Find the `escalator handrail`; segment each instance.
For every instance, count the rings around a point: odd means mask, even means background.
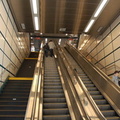
[[[103,76],[106,80],[110,82],[114,88],[118,91],[120,91],[120,87],[115,84],[114,83],[106,74],[95,65],[88,60],[87,61],[86,57],[82,54],[76,49],[71,45],[67,43],[66,42],[67,45],[76,51],[79,55],[83,57],[85,61],[89,64],[98,72],[99,72],[99,74]]]
[[[77,76],[69,62],[66,58],[65,54],[62,52],[62,53],[64,56],[65,60],[69,65],[69,69],[71,69],[77,79],[78,79]],[[98,113],[96,114],[99,114],[98,120],[100,118],[102,120],[106,120],[99,110],[97,108],[95,110],[97,109],[98,111],[97,110]],[[93,116],[90,117],[84,108],[84,107],[83,105],[83,110],[85,114],[86,117],[84,118],[89,118],[87,119],[92,120],[92,118]],[[89,100],[91,101],[91,99],[89,99],[89,97],[85,90],[84,91],[84,92],[88,99]],[[59,45],[56,47],[59,47],[59,51],[61,49],[60,46]],[[95,106],[95,105],[96,104],[92,105]],[[63,50],[61,50],[61,51],[62,51]],[[83,90],[83,87],[82,88]],[[97,111],[95,111],[95,112],[96,112]]]
[[[114,84],[106,74],[96,66],[94,65],[89,61],[77,50],[72,46],[70,44],[66,44],[67,48],[68,46],[70,50],[71,49],[77,53],[77,57],[72,54],[71,55],[77,60],[75,61],[79,61],[81,62],[79,59],[83,60],[82,61],[82,62],[85,61],[83,62],[85,63],[81,63],[85,65],[83,68],[87,73],[90,78],[90,79],[94,79],[97,77],[97,79],[97,83],[95,80],[94,81],[98,88],[103,94],[104,96],[114,109],[118,114],[119,116],[120,114],[120,110],[119,112],[120,107],[119,103],[120,95],[120,87]],[[92,77],[90,73],[92,73],[92,72],[96,72],[94,73],[95,77],[92,75]],[[92,68],[89,70],[88,66]],[[104,82],[107,84],[103,84]],[[80,58],[78,57],[79,55],[80,57]],[[99,76],[98,78],[97,76],[99,75]],[[106,85],[108,86],[106,87],[105,85]],[[112,92],[109,91],[112,90]],[[72,52],[71,50],[70,52]],[[86,66],[86,69],[85,67]]]
[[[83,97],[88,99],[88,101],[91,105],[91,106],[95,111],[96,115],[97,113],[98,118],[100,118],[100,120],[106,120],[106,119],[102,114],[98,108],[94,101],[91,97],[91,96],[88,91],[84,85],[82,81],[79,77],[76,71],[71,65],[67,59],[66,59],[70,67],[71,68],[76,79],[82,89],[84,94],[85,94],[85,97]],[[90,117],[89,115],[90,120],[91,119],[93,118],[94,120],[93,116]],[[85,98],[84,101],[84,102],[88,102],[87,101]],[[63,51],[64,56],[67,58],[64,53]],[[79,94],[79,93],[78,92],[78,94]],[[84,106],[83,107],[84,109]],[[86,114],[87,114],[87,113],[86,112]]]
[[[43,57],[43,53],[42,48],[39,53],[38,59],[36,65],[35,69],[34,74],[32,85],[29,96],[29,98],[28,102],[25,116],[24,120],[34,120],[35,117],[37,117],[38,119],[39,115],[39,110],[38,105],[39,107],[39,103],[40,99],[39,101],[40,88],[41,80],[40,76],[42,76],[42,69]]]

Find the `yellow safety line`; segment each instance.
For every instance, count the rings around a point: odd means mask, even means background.
[[[39,58],[24,58],[26,59],[37,60]]]
[[[32,52],[34,51],[32,51],[31,53],[40,53],[37,51]]]
[[[33,80],[33,77],[9,77],[9,80]]]

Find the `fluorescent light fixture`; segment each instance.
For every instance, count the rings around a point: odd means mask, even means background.
[[[21,24],[22,29],[26,29],[25,25],[26,24],[22,23]]]
[[[38,17],[34,17],[35,26],[35,30],[39,30]]]
[[[97,17],[100,13],[107,2],[109,0],[103,0],[99,7],[98,8],[94,15],[94,17]]]
[[[95,21],[96,20],[92,19],[87,26],[84,32],[88,32],[89,30],[92,26]]]
[[[33,10],[34,14],[37,14],[37,0],[32,0]]]
[[[61,42],[61,39],[59,39],[59,42]]]
[[[60,45],[61,44],[61,40],[60,38],[58,44]]]
[[[48,39],[46,37],[45,42],[46,44],[48,40]]]

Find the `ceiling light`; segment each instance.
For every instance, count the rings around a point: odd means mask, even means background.
[[[22,22],[21,25],[22,29],[26,29],[25,26],[24,22],[23,24]]]
[[[58,43],[60,46],[61,40],[60,38]]]
[[[93,18],[89,23],[85,29],[84,33],[85,32],[88,32],[89,30],[92,26],[95,21]]]
[[[45,43],[47,43],[48,39],[46,37],[45,39]]]
[[[97,17],[100,13],[107,2],[109,0],[102,0],[102,2],[99,6],[94,15],[94,17]]]
[[[60,28],[59,31],[63,31],[62,32],[66,31],[66,28]]]
[[[104,27],[99,27],[97,31],[98,32],[100,32],[103,28]]]
[[[34,14],[37,14],[37,0],[32,0],[33,10]]]
[[[39,30],[38,17],[34,17],[35,26],[35,30]]]

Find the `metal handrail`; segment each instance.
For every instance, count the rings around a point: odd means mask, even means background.
[[[61,50],[63,57],[64,61],[68,62],[67,63],[67,68],[69,68],[68,72],[71,71],[70,73],[72,80],[73,83],[75,87],[77,86],[76,90],[78,94],[80,101],[81,101],[83,110],[81,111],[84,111],[85,115],[85,116],[82,117],[86,118],[90,120],[95,119],[102,120],[106,120],[102,114],[101,114],[99,110],[98,109],[99,113],[99,114],[100,115],[96,114],[96,110],[94,109],[92,105],[93,105],[91,102],[90,95],[88,95],[87,88],[85,91],[85,88],[83,84],[77,81],[82,81],[77,79],[79,79],[78,76],[74,70],[74,67],[73,69],[69,62],[66,58],[66,57],[62,49],[58,46],[56,47],[59,47],[59,53]],[[91,105],[91,107],[90,107],[93,112],[93,113],[90,117],[89,111],[86,111],[86,103]],[[80,94],[81,89],[82,91]],[[95,104],[94,105],[95,107]]]
[[[110,79],[106,74],[95,65],[88,60],[87,60],[85,56],[83,55],[76,49],[69,44],[66,44],[73,49],[81,56],[82,56],[83,59],[90,65],[103,77],[113,85],[111,86],[115,86],[113,87],[119,91],[120,87],[115,85],[115,83],[114,85],[112,80],[110,80]]]
[[[34,120],[35,116],[36,118],[39,117],[39,107],[38,109],[40,98],[39,100],[40,88],[41,80],[42,68],[43,56],[43,52],[44,51],[40,50],[38,60],[36,65],[33,79],[32,86],[30,92],[28,103],[25,116],[24,120]]]
[[[120,114],[120,110],[119,112],[120,104],[119,106],[120,92],[120,87],[114,84],[106,74],[97,67],[90,62],[77,50],[68,44],[66,45],[68,46],[66,46],[70,52],[73,52],[72,56],[75,58],[79,65],[79,63],[81,63],[80,65],[86,72],[89,77],[94,83],[97,87],[103,94],[108,101],[118,114],[119,116]],[[109,91],[111,90],[112,92]]]

